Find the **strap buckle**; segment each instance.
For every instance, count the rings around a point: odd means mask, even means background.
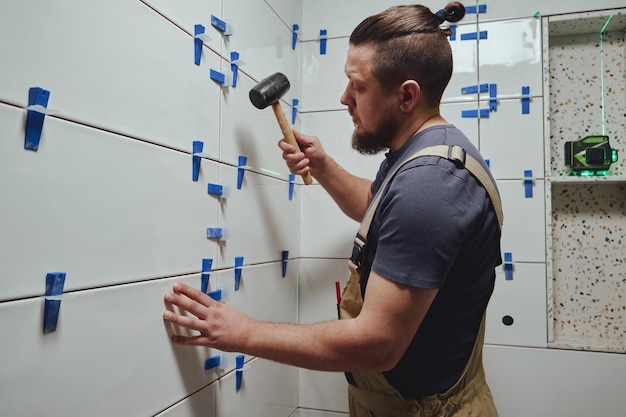
[[[361,260],[364,249],[367,241],[358,234],[355,237],[351,256],[350,260],[358,269],[361,265]]]
[[[456,166],[461,168],[465,166],[466,158],[466,151],[462,147],[457,145],[453,145],[448,148],[448,154],[447,159],[451,160]]]

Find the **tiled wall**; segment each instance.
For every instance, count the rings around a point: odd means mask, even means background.
[[[0,416],[62,415],[67,416],[290,416],[298,407],[297,369],[246,356],[241,388],[236,390],[235,353],[225,355],[219,368],[205,370],[205,361],[221,353],[211,349],[175,346],[168,340],[174,329],[162,322],[163,295],[178,280],[200,288],[203,259],[212,259],[208,290],[223,289],[225,301],[263,321],[297,322],[297,281],[299,266],[299,186],[291,197],[288,172],[276,144],[281,135],[271,109],[258,110],[249,103],[248,92],[260,79],[278,70],[288,75],[293,85],[282,101],[286,112],[299,91],[300,43],[292,50],[292,25],[300,22],[300,3],[289,1],[130,1],[28,0],[0,5],[0,194],[0,330],[2,334],[0,366]],[[25,131],[37,128],[27,123],[29,89],[35,86],[49,91],[48,110],[58,110],[45,116],[38,151],[24,150]],[[48,272],[66,272],[56,331],[43,334],[45,280]],[[231,72],[230,51],[241,54],[237,87],[224,87],[210,78],[210,71]],[[194,64],[194,27],[198,23],[206,27],[199,65]],[[192,181],[192,142],[204,143],[197,181]],[[212,14],[233,26],[232,36],[225,36],[211,25]],[[235,257],[243,257],[240,288],[235,292]],[[222,228],[223,239],[207,239],[207,228]],[[223,196],[208,194],[208,183],[223,186]],[[286,272],[283,277],[282,251],[289,251]],[[246,169],[239,170],[239,156],[247,156]],[[240,189],[237,185],[240,172],[244,174]]]
[[[300,370],[256,358],[246,358],[241,390],[237,391],[233,355],[218,369],[204,370],[204,360],[219,354],[215,350],[174,346],[168,340],[173,330],[162,322],[162,295],[178,280],[200,287],[202,259],[213,259],[208,290],[223,289],[228,302],[261,320],[308,323],[336,318],[335,281],[345,282],[347,259],[357,224],[343,216],[319,185],[303,186],[299,178],[291,199],[288,174],[276,144],[281,135],[271,110],[251,107],[247,92],[263,77],[281,70],[293,84],[281,103],[290,118],[293,99],[298,99],[296,125],[304,132],[319,136],[328,152],[347,170],[371,179],[382,157],[361,157],[350,149],[351,122],[339,100],[345,84],[343,69],[349,32],[363,18],[398,2],[389,1],[267,0],[112,0],[107,2],[22,0],[0,4],[0,278],[0,347],[0,415],[102,415],[338,417],[348,411],[344,375]],[[522,416],[533,410],[550,410],[550,415],[617,415],[626,405],[617,387],[626,371],[622,355],[548,349],[555,340],[567,340],[571,349],[593,349],[599,345],[580,341],[603,338],[600,350],[623,351],[623,314],[606,308],[623,306],[623,285],[610,280],[583,283],[546,279],[568,256],[545,257],[547,253],[563,254],[576,241],[597,243],[596,257],[615,264],[614,274],[623,274],[624,183],[599,186],[558,184],[548,178],[556,172],[548,162],[559,149],[544,145],[546,108],[553,105],[552,90],[546,90],[542,36],[542,16],[583,11],[589,7],[586,1],[554,2],[486,1],[487,12],[468,16],[457,26],[457,33],[487,32],[487,40],[451,40],[456,68],[441,109],[446,118],[463,129],[489,160],[502,195],[506,219],[502,250],[512,254],[513,277],[509,280],[501,266],[489,315],[485,363],[496,401],[502,417]],[[48,108],[38,152],[23,150],[30,87],[40,87],[50,92]],[[42,334],[46,274],[55,270],[67,273],[56,332]],[[230,52],[240,52],[238,86],[229,88],[209,79],[210,70],[231,72]],[[563,190],[577,200],[593,190],[598,207],[569,206],[562,200],[543,199]],[[192,141],[204,142],[198,181],[192,181]],[[197,23],[205,26],[200,64],[194,65],[194,27]],[[623,64],[623,35],[611,32],[611,51],[622,51],[615,64]],[[234,290],[235,257],[243,256],[241,288]],[[227,23],[233,34],[227,36],[210,25],[212,14]],[[489,84],[481,94],[461,94],[462,86]],[[545,227],[551,209],[567,227]],[[488,109],[487,118],[464,117],[462,111]],[[593,8],[623,7],[618,0],[599,0]],[[206,193],[208,183],[224,186],[222,197]],[[223,239],[207,238],[207,228],[222,228]],[[321,55],[319,30],[327,29],[326,53]],[[582,213],[594,229],[574,228]],[[298,41],[292,49],[292,24],[299,24]],[[284,278],[280,254],[290,251]],[[430,0],[422,2],[435,11],[444,4]],[[610,124],[617,141],[620,117]],[[603,381],[603,385],[577,383],[583,379]],[[240,156],[247,156],[246,169],[238,168]],[[567,298],[577,290],[585,293],[574,301]],[[512,316],[514,325],[504,325],[503,316]],[[566,268],[580,268],[580,263],[567,261]],[[532,388],[532,399],[518,394]],[[624,171],[622,157],[615,169]],[[245,174],[238,190],[238,174]]]

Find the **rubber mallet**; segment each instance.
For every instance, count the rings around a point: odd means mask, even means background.
[[[295,147],[298,152],[301,150],[293,134],[293,132],[287,120],[280,104],[280,98],[289,90],[290,86],[289,80],[284,74],[277,72],[260,81],[257,85],[250,90],[249,95],[250,100],[256,108],[261,109],[271,106],[283,134],[288,143]],[[308,185],[313,182],[312,176],[308,172],[302,176],[304,183]]]

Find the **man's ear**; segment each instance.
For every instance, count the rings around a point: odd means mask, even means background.
[[[405,80],[400,87],[401,112],[410,113],[419,103],[421,99],[421,88],[418,82],[414,80]]]

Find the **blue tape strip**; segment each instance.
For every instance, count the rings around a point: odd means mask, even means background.
[[[487,39],[488,37],[488,31],[482,31],[478,32],[474,32],[462,34],[461,35],[460,37],[461,41],[468,40]]]
[[[292,50],[295,50],[297,43],[298,36],[299,26],[298,24],[293,24],[292,27]]]
[[[451,41],[455,41],[456,39],[457,25],[450,25],[449,27],[452,33],[451,32],[451,36],[449,36],[449,40]]]
[[[488,118],[490,110],[488,109],[475,109],[473,110],[462,110],[461,115],[462,118]]]
[[[489,107],[491,111],[496,111],[498,106],[497,99],[497,84],[489,84],[489,94],[490,98],[489,103]]]
[[[245,168],[244,168],[247,164],[247,157],[242,155],[238,157],[238,170],[237,185],[237,189],[241,189],[242,187],[244,176]]]
[[[202,39],[194,37],[194,61],[195,65],[200,65],[202,50],[203,43]],[[205,27],[199,23],[194,26],[194,36],[200,35],[205,33]]]
[[[466,6],[466,14],[473,14],[482,13],[480,14],[486,13],[487,9],[487,5],[485,4],[480,4],[482,5],[474,6]]]
[[[325,29],[321,29],[320,32],[320,52],[321,56],[326,54],[327,44],[327,30]]]
[[[523,180],[525,191],[525,198],[532,198],[533,196],[533,185],[534,181],[533,177],[532,170],[525,170],[524,173],[524,180]]]
[[[523,86],[522,89],[522,96],[521,100],[522,106],[522,114],[529,114],[530,112],[530,87],[528,86]]]
[[[297,99],[292,99],[292,125],[295,125],[296,121],[296,117],[298,112],[297,108],[299,104],[299,100]]]
[[[218,184],[208,183],[207,188],[207,193],[210,194],[218,196],[222,196],[223,194],[223,186]]]
[[[289,252],[288,250],[284,250],[281,252],[282,266],[282,276],[283,278],[286,277],[287,267],[288,262]]]
[[[44,299],[43,335],[56,331],[58,321],[58,317],[60,312],[61,300],[57,299]],[[45,296],[62,296],[66,273],[62,272],[52,272],[46,274],[46,281]]]
[[[508,280],[512,280],[513,278],[513,266],[512,253],[508,252],[504,252],[504,260],[503,264],[505,275],[505,279]]]
[[[216,355],[206,359],[205,364],[205,370],[209,370],[218,367],[221,363],[221,359],[219,355]]]
[[[240,286],[244,257],[242,256],[236,256],[234,262],[235,260],[234,279],[234,287],[235,291],[238,291]]]
[[[289,177],[289,200],[291,201],[293,198],[294,191],[295,185],[295,174],[291,174],[290,172]]]
[[[32,110],[27,110],[27,114],[25,130],[25,136],[24,149],[28,150],[37,151],[39,146],[43,127],[43,123],[45,118],[45,114]],[[47,108],[50,92],[49,91],[39,87],[32,87],[29,89],[28,100],[28,105],[40,105],[45,108]]]
[[[210,258],[203,258],[202,261],[201,287],[201,291],[204,293],[208,293],[210,274],[213,260]]]
[[[207,228],[207,238],[214,239],[220,239],[222,238],[223,230],[222,228]]]
[[[486,159],[484,160],[488,168],[489,166],[490,168],[490,159]]]
[[[211,25],[219,31],[223,33],[225,33],[227,28],[226,22],[220,19],[213,15],[211,15]]]
[[[238,73],[238,64],[232,62],[236,62],[239,58],[239,53],[234,51],[230,53],[231,66],[231,70],[233,74],[232,87],[236,87],[237,83]]]
[[[244,355],[240,355],[242,354],[236,356],[236,390],[237,392],[241,389],[243,377]]]
[[[217,301],[221,301],[222,297],[222,289],[219,289],[212,291],[207,294],[208,296]]]
[[[192,146],[192,181],[198,181],[199,177],[200,168],[201,162],[201,157],[193,154],[198,154],[203,152],[203,141],[193,141]]]

